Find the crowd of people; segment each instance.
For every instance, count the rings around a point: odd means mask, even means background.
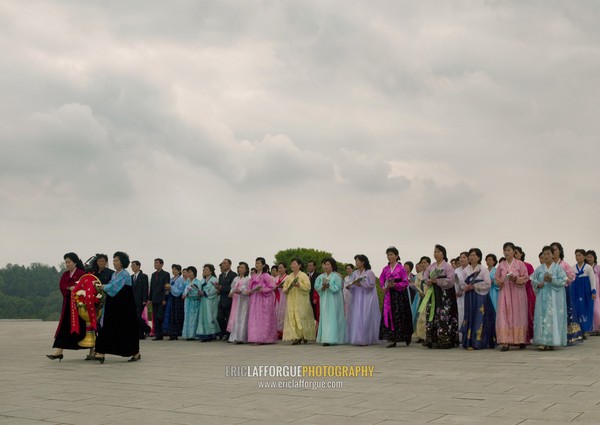
[[[434,245],[433,261],[425,255],[415,264],[409,260],[401,264],[398,250],[394,246],[386,249],[387,263],[377,278],[367,257],[361,254],[354,256],[355,263],[345,265],[344,276],[338,271],[338,262],[332,257],[321,261],[322,274],[317,272],[317,263],[308,261],[305,273],[303,261],[299,258],[269,267],[263,257],[257,258],[252,268],[245,262],[239,262],[235,273],[230,259],[221,261],[218,277],[213,264],[206,264],[199,270],[194,266],[171,265],[171,274],[164,270],[164,260],[154,259],[154,271],[149,277],[142,272],[140,261],[131,261],[132,275],[126,270],[130,262],[127,253],[118,252],[113,255],[114,272],[107,267],[108,257],[102,253],[96,256],[92,271],[100,281],[106,295],[103,320],[98,329],[96,344],[85,359],[103,361],[106,353],[130,357],[129,361],[140,361],[139,340],[152,335],[155,340],[197,340],[204,342],[219,340],[235,343],[271,344],[281,340],[296,345],[314,341],[325,346],[344,344],[364,346],[386,341],[389,348],[415,341],[429,348],[452,348],[461,346],[467,350],[524,348],[532,343],[543,351],[579,343],[600,331],[600,301],[596,296],[600,279],[600,270],[595,252],[577,249],[574,268],[565,262],[563,246],[556,242],[542,248],[537,269],[526,261],[523,249],[508,241],[503,247],[503,256],[499,261],[494,254],[483,255],[479,248],[471,248],[449,262],[444,246]],[[47,357],[62,360],[64,349],[81,349],[77,343],[85,336],[81,333],[71,333],[69,307],[72,287],[84,273],[82,262],[75,253],[64,255],[66,270],[58,284],[64,297],[62,312],[54,343],[55,352]],[[146,318],[149,304],[152,312],[151,327]],[[384,298],[380,303],[377,285]]]

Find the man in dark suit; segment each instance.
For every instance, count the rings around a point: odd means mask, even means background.
[[[145,321],[142,317],[142,314],[148,302],[148,291],[149,289],[148,276],[141,271],[141,264],[138,260],[131,261],[131,266],[133,273],[131,277],[137,316],[138,316],[140,333],[139,335],[140,339],[145,339],[149,333],[150,329]]]
[[[315,289],[315,284],[318,274],[316,270],[316,262],[311,260],[307,262],[307,274],[310,280],[311,286],[309,296],[309,300],[313,311],[314,317],[317,322],[319,321],[319,296]]]
[[[230,313],[231,312],[232,298],[229,298],[229,294],[233,280],[237,277],[237,274],[231,270],[231,260],[225,258],[220,265],[221,272],[218,279],[220,295],[218,310],[217,320],[221,330],[221,339],[224,341],[228,341],[229,337],[229,332],[227,332],[227,325]]]
[[[162,325],[164,317],[164,313],[166,302],[166,292],[165,285],[170,283],[170,277],[169,273],[163,270],[164,261],[160,258],[154,259],[154,267],[156,271],[152,274],[150,286],[150,297],[152,304],[152,315],[154,335],[155,336],[153,340],[163,340]]]

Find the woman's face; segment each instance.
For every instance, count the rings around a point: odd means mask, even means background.
[[[263,269],[263,265],[261,261],[259,260],[258,259],[255,263],[255,267],[257,271],[257,273],[261,273]]]
[[[116,255],[113,259],[113,265],[117,271],[121,270],[122,269],[122,265],[119,257],[117,256]]]
[[[577,252],[575,256],[577,263],[583,263],[585,261],[585,257],[581,252]]]
[[[333,268],[330,262],[327,261],[322,264],[323,271],[328,274],[332,273],[333,269]]]
[[[299,266],[298,262],[294,261],[292,261],[290,265],[291,268],[294,273],[296,273],[300,270],[300,266]]]
[[[209,268],[210,267],[204,267],[203,270],[203,277],[206,278],[210,276],[211,276],[211,272]]]
[[[185,268],[182,272],[182,276],[184,280],[185,280],[189,279],[188,270],[186,269]]]
[[[522,252],[518,250],[516,250],[515,249],[514,254],[515,259],[520,260],[522,260]]]
[[[546,250],[542,252],[542,254],[541,259],[544,264],[548,264],[552,262],[553,257],[553,253],[551,251],[547,250]]]
[[[490,269],[494,267],[494,261],[492,257],[487,257],[486,260],[486,264]]]
[[[509,261],[514,258],[514,251],[512,247],[510,246],[507,247],[507,248],[503,250],[504,254],[504,255],[508,261],[509,259]]]
[[[588,264],[593,265],[595,264],[594,257],[592,254],[588,254],[587,256],[586,254],[586,260]]]
[[[468,260],[470,264],[474,267],[478,264],[480,259],[479,258],[475,252],[471,252],[468,257]],[[461,260],[462,258],[464,256],[461,256]]]
[[[355,262],[357,268],[363,268],[364,266],[364,262],[359,259],[356,259]]]
[[[464,254],[461,254],[459,258],[459,262],[461,267],[465,268],[469,263],[470,261],[468,256]]]
[[[555,261],[560,259],[560,251],[557,246],[554,245],[552,246],[553,260],[555,260]]]
[[[98,259],[97,260],[97,265],[100,270],[102,270],[106,267],[107,263],[107,262],[104,258],[100,258]]]
[[[392,252],[387,252],[387,258],[389,263],[396,263],[398,260],[398,256],[397,256]]]
[[[404,264],[404,267],[407,274],[410,274],[411,272],[410,266],[406,264]]]
[[[70,258],[66,258],[65,261],[65,265],[68,271],[74,271],[76,267],[76,265]]]
[[[286,273],[286,268],[282,265],[284,264],[279,264],[278,267],[278,272],[280,276],[284,276]]]
[[[238,275],[241,276],[246,276],[247,274],[247,269],[245,265],[239,265],[238,268]]]
[[[435,259],[439,262],[443,260],[444,256],[441,250],[435,248],[433,254]]]
[[[176,268],[172,268],[172,273],[174,276],[175,277],[179,276],[180,273],[178,269]]]
[[[346,270],[347,275],[348,275],[352,274],[354,270],[353,269],[352,267],[348,266],[347,265]]]

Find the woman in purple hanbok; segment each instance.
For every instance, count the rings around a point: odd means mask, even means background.
[[[382,269],[379,283],[384,292],[383,310],[381,318],[379,339],[388,341],[388,348],[396,347],[397,342],[405,342],[407,346],[410,345],[413,331],[412,318],[412,313],[408,289],[409,284],[406,270],[403,265],[399,263],[399,253],[396,247],[389,247],[386,251],[388,261],[388,265]]]
[[[352,274],[351,280],[347,285],[345,290],[351,291],[351,303],[348,312],[348,317],[346,330],[348,343],[354,345],[364,346],[378,343],[379,339],[380,317],[379,301],[376,289],[376,278],[372,270],[368,259],[365,255],[359,254],[354,257],[357,268]]]
[[[248,290],[250,297],[249,303],[248,330],[248,342],[252,343],[263,344],[273,343],[277,341],[277,324],[275,311],[274,294],[275,282],[273,278],[269,273],[269,269],[266,266],[266,260],[262,257],[258,257],[255,264],[256,274],[252,276],[248,286]]]

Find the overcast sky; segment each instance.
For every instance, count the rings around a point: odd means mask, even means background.
[[[541,245],[557,240],[564,244],[570,262],[575,248],[600,249],[600,3],[595,1],[364,1],[240,1],[236,2],[60,1],[0,1],[0,264],[40,262],[57,265],[68,250],[86,258],[96,252],[126,251],[150,272],[153,257],[185,265],[217,264],[224,257],[251,262],[259,255],[271,262],[277,250],[301,246],[331,251],[337,260],[347,262],[358,252],[368,255],[377,271],[385,264],[385,247],[398,246],[402,261],[432,254],[434,243],[444,244],[453,256],[474,246],[501,256],[502,243],[509,240],[522,245],[535,265]]]

